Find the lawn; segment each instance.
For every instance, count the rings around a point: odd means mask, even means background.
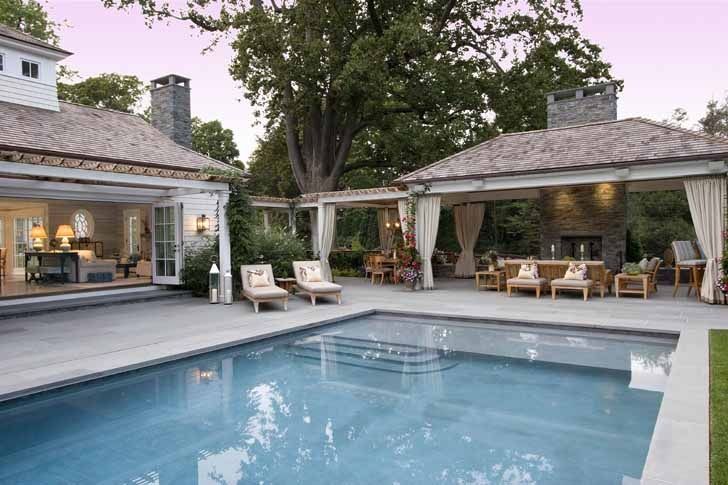
[[[710,473],[712,485],[728,484],[728,330],[711,330],[710,335]]]

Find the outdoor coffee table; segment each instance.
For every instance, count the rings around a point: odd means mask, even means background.
[[[481,288],[488,289],[496,289],[499,293],[505,284],[505,271],[501,270],[495,270],[493,271],[479,271],[475,273],[475,284],[476,290],[480,290]],[[479,281],[483,278],[483,284]]]
[[[644,299],[647,299],[650,293],[649,274],[629,275],[625,273],[615,275],[616,297],[619,298],[621,294],[633,294],[642,295]],[[641,285],[640,287],[630,286],[628,285],[637,283]]]
[[[281,288],[287,291],[292,294],[295,294],[295,288],[294,286],[296,282],[296,278],[275,278],[276,284]]]

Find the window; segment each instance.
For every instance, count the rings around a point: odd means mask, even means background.
[[[3,71],[4,69],[4,55],[0,53],[0,71]]]
[[[39,63],[31,61],[26,60],[22,60],[22,76],[29,77],[35,79],[39,79]]]
[[[92,238],[94,230],[94,219],[90,212],[84,209],[79,209],[71,215],[71,225],[74,231],[76,239],[88,239]]]

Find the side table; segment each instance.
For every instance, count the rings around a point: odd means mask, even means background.
[[[493,271],[479,271],[475,273],[475,286],[476,290],[485,289],[496,289],[499,293],[505,284],[505,271],[501,270],[495,270]],[[481,285],[481,278],[483,279],[483,283]]]

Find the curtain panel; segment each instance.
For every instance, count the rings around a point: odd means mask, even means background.
[[[441,199],[440,195],[424,195],[417,198],[416,225],[416,241],[417,247],[423,262],[423,285],[424,289],[434,289],[434,279],[431,259],[435,247],[439,223]]]
[[[407,216],[407,199],[398,199],[397,203],[398,205],[398,211],[403,238],[407,229],[405,221]]]
[[[393,236],[394,234],[393,230],[386,227],[387,222],[391,222],[390,218],[389,209],[377,209],[377,213],[378,231],[380,247],[387,255],[390,252],[393,245]]]
[[[332,281],[332,274],[330,265],[328,259],[335,239],[336,221],[336,206],[331,202],[319,207],[318,227],[319,239],[319,257],[322,269],[322,275],[326,281]]]
[[[726,185],[728,179],[724,176],[688,179],[684,183],[692,219],[698,240],[705,254],[707,261],[701,289],[701,298],[708,303],[715,303],[720,301],[722,295],[715,285],[718,275],[719,266],[718,261],[722,254],[723,248],[723,241],[722,236],[726,230]]]
[[[473,277],[476,269],[476,264],[474,256],[474,249],[477,242],[482,224],[485,211],[485,204],[481,203],[462,205],[453,207],[456,233],[461,249],[455,268],[455,276],[460,277]]]

